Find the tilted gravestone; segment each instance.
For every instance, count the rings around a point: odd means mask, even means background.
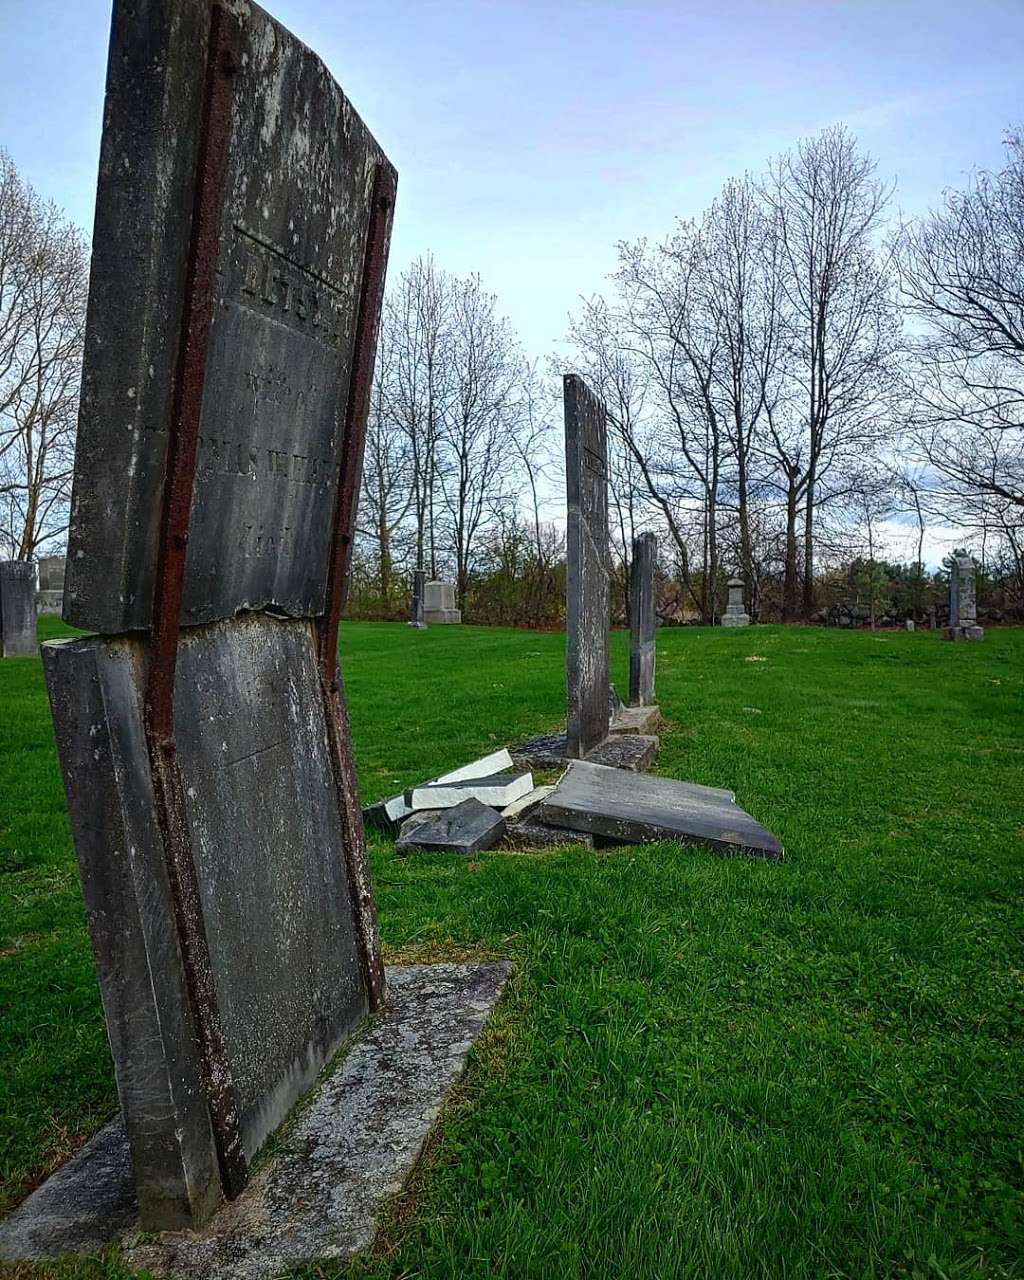
[[[656,619],[655,596],[656,540],[654,533],[644,532],[634,539],[630,595],[630,668],[629,701],[632,706],[646,706],[655,704]]]
[[[721,619],[721,626],[726,627],[744,627],[750,625],[750,616],[745,612],[743,597],[744,581],[738,574],[729,579],[728,587],[729,594],[727,608]]]
[[[956,550],[949,561],[950,567],[950,614],[947,635],[949,639],[970,641],[983,639],[984,630],[977,622],[976,586],[975,582],[976,564],[972,556],[965,550]]]
[[[38,652],[36,598],[36,562],[28,560],[0,562],[0,657],[35,656]]]
[[[337,651],[338,620],[353,533],[366,415],[395,190],[395,171],[318,58],[249,0],[140,0],[116,5],[110,49],[64,611],[65,620],[98,635],[45,645],[44,658],[76,849],[144,1227],[196,1226],[242,1187],[255,1155],[356,1023],[383,999],[383,976]]]
[[[563,377],[567,500],[566,659],[567,693],[567,756],[580,759],[606,739],[609,733],[608,658],[609,599],[608,561],[607,434],[605,406],[576,374]]]
[[[422,570],[415,570],[413,576],[413,584],[409,625],[418,629],[425,629],[426,625],[424,618],[424,590],[426,579],[426,573]]]

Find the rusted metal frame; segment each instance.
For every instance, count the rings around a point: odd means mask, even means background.
[[[381,161],[375,172],[366,240],[341,453],[339,479],[333,522],[325,615],[318,621],[318,654],[330,747],[345,842],[348,879],[370,1009],[379,1008],[384,999],[384,975],[346,706],[337,658],[339,623],[351,557],[377,339],[396,190],[396,173],[386,161]]]
[[[238,1103],[228,1061],[213,977],[198,880],[189,836],[174,734],[174,686],[200,420],[215,295],[235,74],[239,67],[240,29],[236,18],[215,2],[211,7],[211,22],[184,304],[164,478],[145,701],[146,734],[163,845],[186,983],[198,1040],[200,1072],[207,1100],[224,1193],[232,1199],[246,1183],[246,1161],[241,1141]]]

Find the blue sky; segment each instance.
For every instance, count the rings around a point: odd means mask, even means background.
[[[429,248],[453,272],[479,271],[534,355],[553,351],[578,296],[601,288],[619,238],[664,234],[675,215],[697,215],[728,176],[762,167],[766,158],[829,123],[846,120],[898,187],[897,200],[906,212],[922,211],[945,185],[960,183],[971,166],[998,164],[1003,129],[1024,116],[1024,1],[867,0],[622,2],[599,0],[348,3],[337,0],[272,0],[273,13],[321,54],[401,171],[392,271]],[[35,185],[88,229],[92,218],[109,16],[109,0],[0,0],[0,141]]]

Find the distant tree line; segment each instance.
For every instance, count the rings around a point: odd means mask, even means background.
[[[414,568],[452,580],[467,620],[556,627],[563,617],[564,561],[560,371],[575,369],[605,398],[610,418],[613,599],[622,615],[632,538],[645,528],[660,535],[659,608],[665,621],[717,621],[731,573],[745,578],[747,607],[756,619],[825,620],[845,602],[876,617],[925,616],[943,582],[923,569],[929,529],[951,526],[984,566],[978,598],[1005,617],[1020,615],[1024,592],[1024,142],[1011,132],[1003,167],[942,195],[931,215],[892,229],[891,191],[848,131],[836,126],[802,142],[757,173],[730,180],[700,218],[679,222],[662,240],[623,242],[607,290],[582,300],[567,329],[569,354],[542,366],[531,361],[479,276],[456,277],[426,255],[390,282],[384,308],[368,430],[350,611],[361,616],[404,617]],[[21,178],[9,156],[0,151],[0,554],[28,557],[60,548],[67,521],[86,299],[87,251],[83,236]],[[895,521],[918,545],[910,567],[887,562]]]

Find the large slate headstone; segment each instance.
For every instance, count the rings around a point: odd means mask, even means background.
[[[100,635],[46,645],[44,663],[143,1227],[195,1227],[243,1186],[255,1155],[357,1022],[383,1000],[383,976],[337,651],[337,628],[355,520],[365,422],[394,196],[394,170],[320,60],[249,0],[138,0],[114,6],[63,616]]]
[[[652,532],[644,532],[634,539],[630,597],[630,669],[629,702],[631,706],[650,706],[656,703],[655,687],[656,629],[655,594],[656,538]]]
[[[985,630],[977,624],[976,587],[975,583],[976,565],[973,557],[966,550],[956,550],[950,560],[950,615],[947,636],[953,640],[981,640]]]
[[[34,561],[0,561],[0,657],[35,656],[38,652],[36,600],[36,565]]]
[[[567,501],[566,660],[567,691],[567,754],[580,759],[609,735],[608,674],[608,635],[609,621],[607,461],[606,408],[578,375],[565,375],[563,386],[565,429]]]

